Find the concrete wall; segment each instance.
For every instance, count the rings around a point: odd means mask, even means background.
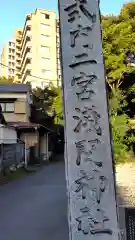
[[[26,149],[27,148],[28,148],[35,145],[39,142],[39,135],[37,131],[29,133],[22,133],[20,137],[21,140],[25,142]]]
[[[24,122],[29,122],[30,110],[30,105],[28,104],[27,97],[28,97],[27,94],[23,93],[1,93],[0,96],[0,103],[2,103],[2,99],[7,99],[7,103],[8,101],[8,99],[16,99],[14,98],[18,99],[14,102],[14,112],[5,112],[3,113],[6,120],[6,121],[11,122],[17,121]]]
[[[49,155],[48,150],[48,134],[43,135],[45,136],[40,137],[40,153],[43,157],[44,160],[48,160]]]
[[[0,144],[4,143],[11,144],[16,143],[17,141],[17,133],[15,129],[11,128],[9,128],[5,126],[0,125]]]

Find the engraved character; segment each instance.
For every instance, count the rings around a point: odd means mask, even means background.
[[[91,234],[95,235],[98,234],[105,234],[112,235],[112,230],[108,228],[105,228],[105,222],[109,221],[109,218],[104,215],[104,211],[98,208],[97,208],[94,214],[93,213],[93,217],[91,223],[91,228],[90,230]]]
[[[83,65],[94,64],[92,65],[97,64],[97,60],[92,59],[88,59],[86,60],[82,60],[74,62],[70,64],[69,65],[70,68],[75,68],[81,65]],[[74,57],[78,58],[79,55],[79,58],[86,57],[87,57],[88,54],[85,55],[85,53],[81,53],[83,54],[80,54]]]
[[[83,233],[88,235],[90,232],[92,235],[101,234],[105,234],[112,235],[112,230],[108,228],[104,228],[106,227],[104,226],[106,221],[110,221],[109,220],[104,214],[103,211],[98,208],[97,210],[96,208],[94,212],[93,212],[87,207],[83,207],[85,208],[80,209],[80,211],[82,214],[80,217],[76,218],[76,220],[78,223],[78,231],[82,231]]]
[[[92,139],[94,140],[89,140],[88,143],[88,148],[87,150],[86,144],[86,140],[82,140],[77,142],[75,142],[77,153],[76,164],[79,165],[80,165],[82,156],[83,155],[85,156],[84,160],[87,161],[92,161],[90,157],[92,155],[93,151],[96,151],[97,147],[98,144],[101,143],[99,139]],[[99,162],[95,162],[94,160],[94,164],[99,167],[103,166],[102,165],[102,163],[98,161]]]
[[[83,128],[82,127],[86,129],[87,132],[95,131],[96,134],[100,136],[102,135],[102,130],[99,124],[100,117],[101,119],[99,112],[98,114],[96,110],[94,110],[94,106],[92,106],[92,108],[85,107],[81,110],[80,108],[75,108],[76,112],[77,111],[80,116],[73,116],[73,119],[78,121],[77,122],[77,123],[74,129],[73,129],[75,133],[81,132],[79,131]]]
[[[72,22],[71,23],[75,21],[77,18],[80,19],[82,14],[83,15],[90,21],[91,25],[92,24],[96,22],[96,14],[94,13],[90,13],[87,9],[87,0],[75,0],[75,3],[74,3],[70,5],[64,9],[67,13],[68,11],[68,18],[69,16],[68,22]]]
[[[71,86],[75,86],[76,85],[79,87],[80,91],[78,92],[76,92],[76,94],[78,97],[78,99],[83,100],[90,100],[92,95],[96,93],[90,88],[90,87],[95,80],[97,80],[97,76],[94,74],[87,74],[83,72],[80,72],[80,74],[74,77],[73,78],[71,82]]]
[[[82,25],[78,24],[77,27],[77,29],[73,30],[70,31],[70,38],[71,44],[70,45],[72,48],[75,47],[76,43],[76,38],[78,38],[80,36],[88,36],[88,32],[91,30],[92,30],[90,26],[87,26],[83,27]]]
[[[90,230],[90,224],[92,216],[91,215],[90,209],[87,207],[83,207],[85,208],[80,209],[80,211],[82,214],[80,217],[76,218],[76,220],[78,223],[78,231],[82,231],[84,235],[85,234],[89,234]]]
[[[79,185],[75,191],[76,192],[82,192],[82,199],[86,199],[87,195],[88,197],[88,192],[89,192],[93,199],[99,204],[101,200],[102,195],[105,191],[106,190],[106,186],[107,178],[104,176],[99,176],[91,175],[91,176],[83,170],[80,171],[80,172],[82,176],[83,177],[81,177],[75,181],[75,184]]]
[[[89,177],[84,171],[81,171],[82,177],[75,181],[75,182],[78,186],[78,188],[74,191],[77,192],[83,191],[82,192],[82,199],[86,199],[87,193],[89,189],[89,182],[92,178],[93,179],[95,178],[92,176]]]

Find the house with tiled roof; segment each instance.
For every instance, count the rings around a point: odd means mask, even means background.
[[[26,156],[25,160],[26,166],[30,159],[30,155],[31,149],[33,149],[35,157],[38,158],[42,156],[43,159],[47,159],[49,155],[48,150],[49,134],[52,130],[47,127],[42,125],[38,123],[33,123],[29,120],[31,120],[31,106],[32,102],[31,95],[31,89],[29,85],[27,84],[0,84],[0,103],[2,110],[3,115],[8,125],[13,127],[16,129],[18,138],[23,141],[25,142],[25,149],[26,153],[25,156]]]

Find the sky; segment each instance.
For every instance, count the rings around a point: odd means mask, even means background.
[[[0,51],[6,41],[12,39],[13,33],[15,28],[19,27],[23,27],[25,20],[25,18],[27,14],[32,12],[37,8],[44,8],[49,10],[53,10],[57,11],[57,0],[39,0],[35,1],[31,0],[25,0],[21,1],[15,0],[0,0],[1,1],[0,8]],[[129,0],[114,0],[109,2],[109,0],[100,0],[100,5],[102,14],[118,14],[122,5],[128,1]]]

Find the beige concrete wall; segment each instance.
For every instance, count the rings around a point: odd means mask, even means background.
[[[9,45],[5,44],[2,51],[2,55],[1,59],[2,57],[2,62],[4,65],[8,65],[8,46]],[[3,66],[2,71],[2,76],[3,76],[7,78],[8,76],[8,68]]]
[[[28,120],[28,118],[26,114],[22,114],[8,113],[4,113],[5,120],[8,122],[27,122]]]
[[[44,161],[45,160],[48,160],[49,155],[48,150],[48,134],[43,135],[45,136],[40,137],[40,152],[43,156]]]
[[[29,122],[30,110],[30,106],[27,102],[27,94],[21,94],[17,93],[19,94],[11,93],[1,93],[0,95],[0,99],[6,98],[8,102],[8,99],[18,98],[17,99],[14,103],[14,112],[10,113],[11,112],[5,112],[3,113],[6,120],[6,121],[11,122],[17,121],[18,123],[18,121],[23,122]]]
[[[0,123],[0,144],[4,143],[8,144],[12,144],[17,142],[17,133],[15,129],[6,127],[5,126],[3,127]]]
[[[34,145],[38,144],[39,140],[39,135],[37,131],[29,133],[22,133],[20,139],[25,142],[26,149],[27,148],[28,148],[32,146],[36,146]]]

